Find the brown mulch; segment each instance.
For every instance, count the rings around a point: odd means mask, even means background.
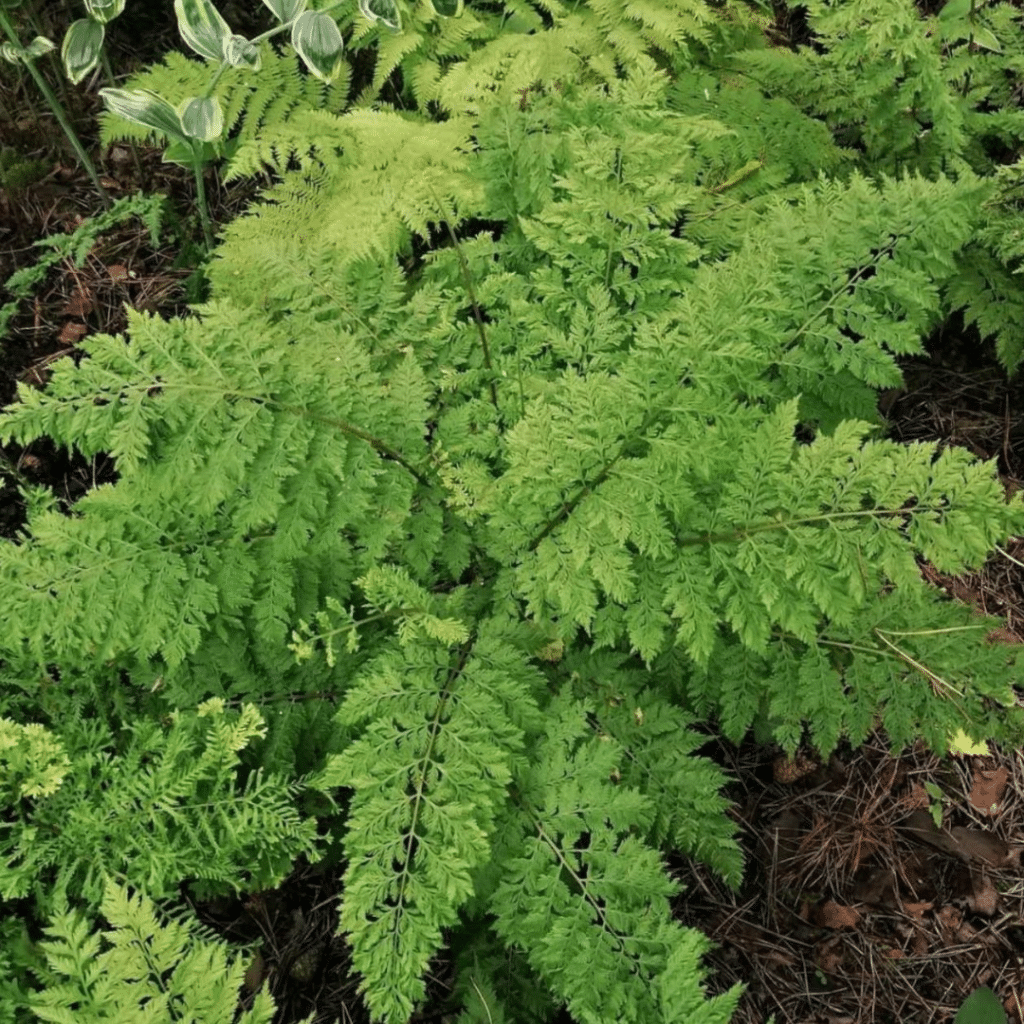
[[[1024,764],[1017,750],[988,757],[951,757],[941,761],[918,746],[890,759],[887,740],[880,729],[855,753],[843,744],[825,765],[808,756],[807,774],[788,772],[789,763],[751,745],[730,750],[727,767],[738,775],[736,819],[743,829],[749,874],[739,897],[732,894],[706,868],[686,862],[676,872],[689,891],[680,902],[680,918],[721,945],[705,961],[714,968],[712,991],[719,993],[738,981],[751,982],[734,1019],[738,1024],[761,1024],[773,1013],[777,1022],[840,1024],[865,1021],[951,1021],[969,992],[984,984],[996,991],[1012,1022],[1022,1020],[1020,1001],[1024,988],[1024,886],[1020,881],[1020,855],[1024,845]],[[944,795],[941,828],[934,824],[925,783],[938,784]]]
[[[1020,859],[1024,844],[1024,752],[989,745],[990,757],[952,755],[940,760],[919,745],[893,759],[884,729],[878,728],[856,752],[844,741],[825,765],[806,749],[789,762],[777,748],[715,740],[703,750],[736,777],[729,790],[748,869],[739,896],[732,894],[708,869],[681,858],[672,864],[687,892],[679,901],[679,919],[704,931],[720,946],[707,957],[709,994],[724,992],[738,981],[750,983],[734,1019],[737,1024],[762,1024],[774,1013],[777,1024],[949,1023],[972,990],[986,985],[996,993],[1012,1024],[1024,1024],[1024,895]],[[966,447],[981,459],[995,459],[1008,496],[1020,489],[1024,474],[1024,374],[1009,380],[990,350],[956,316],[930,342],[930,356],[903,362],[905,387],[881,395],[879,406],[896,441],[929,440]],[[987,639],[1014,645],[1024,642],[1024,538],[1009,538],[979,571],[953,578],[923,564],[922,577],[958,600],[1005,621]],[[940,799],[925,786],[939,787]]]

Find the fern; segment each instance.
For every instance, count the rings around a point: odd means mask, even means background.
[[[1002,146],[1015,151],[1024,137],[1024,112],[1009,86],[1024,56],[1019,14],[1011,4],[976,6],[948,2],[935,18],[921,19],[912,0],[874,0],[854,6],[815,2],[808,5],[809,22],[821,52],[803,46],[797,53],[757,45],[732,55],[726,65],[808,113],[821,115],[843,144],[861,147],[872,173],[916,169],[930,176],[941,170],[957,174],[990,173],[996,165],[991,153]],[[1006,262],[1018,254],[1004,244],[1007,234],[1015,230],[1015,218],[994,207],[988,217],[976,221],[977,244],[957,260],[957,276],[943,287],[949,312],[964,308],[967,324],[977,324],[982,337],[996,337],[996,354],[1009,373],[1016,371],[1023,354],[1018,338],[1022,302],[1019,286]],[[1019,168],[998,171],[1004,182],[1019,180]]]
[[[312,164],[306,130],[292,124],[294,114],[312,109],[341,110],[346,104],[351,69],[344,66],[340,75],[330,84],[300,72],[297,58],[289,45],[283,53],[272,47],[261,48],[262,65],[258,74],[242,68],[227,67],[211,91],[219,102],[223,113],[225,134],[236,132],[229,142],[216,144],[217,155],[229,157],[223,176],[225,181],[266,172],[267,166],[281,173],[293,157],[302,168]],[[204,95],[211,76],[208,64],[172,50],[160,62],[128,78],[125,89],[150,89],[176,106],[189,97]],[[167,145],[167,137],[106,111],[100,115],[100,139],[105,146],[121,138],[144,142],[152,139],[159,145]]]
[[[331,247],[336,247],[342,262],[331,270],[340,270],[346,262],[379,257],[407,247],[411,231],[427,235],[429,223],[438,219],[437,201],[442,200],[460,210],[478,201],[478,189],[463,181],[461,150],[469,144],[469,127],[463,119],[423,128],[397,114],[353,111],[341,119],[313,110],[302,115],[303,130],[345,152],[331,163],[330,170],[299,178],[292,176],[267,192],[268,203],[240,219],[224,253],[246,252],[248,258],[260,251],[260,272],[269,281],[295,282],[292,294],[301,299],[308,296],[310,268],[300,267],[300,256],[316,235],[321,259],[329,258]],[[269,233],[281,240],[281,246],[269,247],[256,244]]]
[[[668,899],[675,891],[656,853],[630,832],[652,823],[652,804],[634,790],[613,780],[623,751],[608,736],[595,736],[585,725],[586,706],[559,693],[548,704],[545,734],[534,751],[535,762],[544,768],[523,773],[514,793],[522,835],[503,837],[501,856],[506,868],[492,898],[496,930],[505,940],[526,950],[528,959],[562,998],[578,1021],[666,1019],[727,1022],[740,996],[739,986],[708,1003],[695,991],[683,1006],[661,1004],[661,979],[668,983],[673,962],[690,964],[709,947],[705,938],[672,922]],[[689,966],[682,973],[692,977]]]
[[[0,895],[9,900],[33,895],[40,912],[47,912],[68,892],[79,893],[94,904],[99,902],[105,872],[125,879],[158,899],[172,894],[182,878],[202,879],[197,892],[217,892],[226,887],[270,888],[286,875],[292,859],[301,852],[316,858],[316,822],[299,820],[292,803],[301,786],[257,771],[248,776],[243,790],[237,791],[233,769],[239,750],[261,731],[259,714],[251,704],[232,720],[223,720],[220,701],[203,703],[193,714],[171,713],[171,730],[165,735],[159,722],[142,720],[132,725],[134,736],[124,752],[111,752],[113,736],[95,719],[64,727],[64,748],[77,751],[74,762],[52,763],[62,747],[40,747],[40,728],[26,725],[21,731],[30,743],[21,758],[37,775],[37,781],[29,777],[8,797],[0,873]]]
[[[63,909],[56,912],[46,932],[52,939],[42,944],[50,974],[63,980],[32,996],[29,1003],[38,1019],[63,1024],[91,1024],[103,1021],[136,1022],[165,1020],[200,1021],[204,1024],[270,1024],[276,1005],[267,991],[259,991],[250,1010],[236,1014],[237,995],[245,970],[241,956],[230,959],[223,942],[198,936],[195,926],[186,921],[159,922],[152,901],[140,892],[133,897],[126,888],[107,880],[99,909],[112,927],[101,933],[93,932],[83,915]]]
[[[410,643],[402,653],[385,653],[350,690],[338,714],[339,723],[355,724],[373,720],[383,701],[389,706],[388,721],[372,721],[364,736],[331,761],[319,783],[325,786],[347,785],[358,790],[349,819],[348,862],[341,926],[352,936],[353,955],[366,979],[365,998],[374,1015],[406,1019],[423,993],[421,977],[439,944],[440,929],[457,923],[459,905],[473,894],[472,870],[488,862],[496,814],[512,776],[512,766],[522,755],[524,727],[541,725],[533,694],[543,680],[526,676],[511,652],[482,635],[453,676],[443,647]]]
[[[948,283],[946,297],[952,309],[962,309],[966,325],[976,325],[981,338],[994,337],[997,358],[1011,375],[1024,362],[1024,344],[1021,328],[1024,323],[1024,293],[1021,282],[1021,259],[1024,255],[1020,225],[1020,191],[1022,164],[1020,160],[996,173],[999,189],[986,206],[987,217],[977,233],[975,243],[967,249],[958,261],[959,276]]]
[[[756,39],[756,22],[732,4],[722,22],[706,7],[550,4],[554,28],[530,36],[478,19],[494,37],[463,60],[453,32],[448,59],[410,76],[450,117],[442,124],[364,103],[344,114],[296,107],[286,121],[319,155],[267,194],[274,200],[230,227],[210,271],[214,297],[182,321],[130,314],[129,337],[87,339],[87,360],[57,364],[47,393],[29,391],[0,417],[3,435],[112,453],[120,476],[62,515],[37,491],[26,533],[0,559],[1,654],[27,696],[11,703],[19,785],[70,765],[57,790],[11,804],[3,891],[26,895],[39,875],[97,905],[109,877],[162,897],[185,876],[218,886],[276,884],[293,856],[321,854],[314,825],[293,807],[300,791],[347,801],[341,921],[374,1018],[407,1021],[423,1001],[429,960],[452,944],[464,1020],[544,1020],[564,1004],[578,1021],[726,1021],[741,990],[706,1001],[700,964],[708,940],[675,922],[664,855],[677,850],[711,865],[735,890],[743,870],[717,767],[696,755],[703,718],[737,741],[751,726],[792,752],[805,738],[821,753],[883,721],[895,746],[922,738],[939,753],[959,727],[1019,746],[1024,728],[1006,652],[983,646],[981,628],[924,587],[919,558],[951,573],[980,563],[995,544],[1024,528],[1022,500],[1006,501],[992,465],[931,445],[901,446],[879,438],[876,389],[900,383],[897,356],[921,351],[921,338],[948,313],[978,232],[994,225],[997,184],[966,162],[972,122],[944,90],[941,53],[901,7],[893,24],[908,93],[928,99],[944,140],[896,179],[882,161],[835,144],[798,104],[740,88],[715,60]],[[889,116],[883,43],[850,5],[821,14],[833,62],[795,60],[782,69],[826,97],[825,67],[847,71],[855,37],[874,62],[855,107],[868,135]],[[84,717],[53,715],[53,745],[31,746],[27,710],[54,664]],[[383,47],[382,66],[413,67],[442,36],[425,10],[410,24],[420,43]],[[694,65],[677,89],[645,48],[685,46]],[[159,838],[141,847],[124,817],[143,807]],[[64,941],[79,952],[99,949],[85,926],[63,921]],[[297,702],[266,732],[254,703]],[[804,146],[787,157],[775,140],[804,134]],[[450,247],[420,244],[443,221]],[[95,996],[99,982],[76,965],[76,982]],[[111,975],[138,975],[134,961],[114,960]],[[381,31],[350,20],[359,41]],[[399,265],[420,247],[413,279]]]

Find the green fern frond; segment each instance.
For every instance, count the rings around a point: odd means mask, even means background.
[[[173,921],[161,925],[152,900],[140,890],[133,897],[127,888],[106,880],[100,911],[112,927],[96,933],[81,914],[64,909],[54,913],[52,923],[44,930],[52,939],[41,944],[51,973],[69,979],[30,997],[30,1006],[39,1019],[60,1024],[99,1024],[108,1020],[134,1024],[174,1019],[202,1021],[206,1024],[270,1024],[275,1012],[275,1001],[265,989],[255,996],[252,1008],[237,1015],[238,992],[246,969],[242,956],[231,957],[224,942],[200,939],[190,922]]]
[[[321,112],[307,112],[302,119],[308,132],[321,125],[327,126],[337,146],[345,148],[344,158],[333,160],[331,174],[313,178],[303,187],[294,175],[265,194],[274,205],[263,206],[233,223],[227,231],[223,252],[228,259],[257,257],[259,270],[271,281],[279,274],[293,275],[304,259],[300,254],[315,240],[316,247],[328,252],[333,248],[337,270],[353,261],[382,255],[387,259],[407,244],[409,231],[429,236],[428,224],[448,217],[450,205],[461,211],[474,211],[479,202],[479,190],[461,174],[470,126],[461,118],[430,126],[418,125],[395,113],[353,110],[339,120]],[[280,241],[271,248],[260,243],[269,234]]]
[[[699,978],[698,958],[707,948],[703,936],[694,944],[688,931],[672,921],[668,900],[678,889],[666,876],[659,856],[631,832],[645,833],[653,824],[653,802],[613,778],[623,763],[623,750],[609,735],[594,736],[585,724],[586,705],[570,700],[563,690],[548,704],[546,736],[537,741],[534,761],[539,766],[518,775],[515,799],[521,819],[521,836],[512,848],[504,851],[501,880],[490,901],[498,935],[525,951],[530,963],[565,1002],[576,1020],[644,1021],[662,1019],[657,992],[673,958],[685,962],[684,975]],[[743,989],[737,987],[726,995],[696,1006],[688,1020],[721,1021],[724,1005],[733,1010]]]
[[[281,174],[293,156],[303,168],[310,164],[308,129],[290,124],[295,115],[312,109],[339,113],[346,105],[351,72],[348,67],[330,84],[300,70],[301,63],[289,45],[281,52],[267,44],[261,48],[262,65],[258,74],[243,68],[227,67],[217,80],[211,93],[219,101],[224,118],[224,139],[236,131],[230,147],[223,142],[217,144],[218,152],[232,152],[225,171],[225,181],[266,172],[266,165]],[[209,65],[172,50],[162,60],[129,78],[123,88],[152,90],[175,106],[190,97],[204,95],[210,78]],[[100,138],[105,146],[121,138],[144,142],[153,138],[158,145],[167,145],[167,137],[106,111],[100,115]]]
[[[524,728],[539,728],[540,720],[527,672],[515,653],[495,637],[480,637],[462,649],[454,663],[444,647],[419,641],[382,655],[350,690],[336,718],[341,725],[367,724],[365,734],[340,755],[330,758],[319,785],[355,788],[345,845],[348,862],[340,925],[351,937],[354,964],[363,976],[361,989],[374,1017],[391,1021],[405,1020],[424,993],[422,975],[441,942],[441,929],[456,924],[459,906],[473,893],[472,870],[488,861],[494,820],[503,803],[503,792],[522,756]],[[388,706],[388,721],[376,717],[381,704]]]
[[[169,733],[158,722],[142,720],[131,725],[133,737],[125,752],[111,755],[111,735],[65,727],[68,748],[92,751],[73,760],[69,772],[56,792],[35,797],[27,814],[20,803],[11,804],[17,820],[4,832],[0,885],[5,899],[23,898],[33,891],[40,908],[48,909],[64,892],[75,892],[96,903],[99,899],[104,871],[143,887],[156,899],[175,892],[180,878],[202,879],[201,891],[244,887],[247,874],[256,888],[272,887],[284,877],[300,852],[316,859],[316,822],[300,820],[293,803],[299,787],[258,770],[250,774],[243,789],[236,791],[234,771],[240,750],[264,731],[257,708],[247,704],[239,715],[223,717],[223,701],[211,700],[191,714],[172,713]],[[146,829],[140,832],[137,822],[146,821]]]

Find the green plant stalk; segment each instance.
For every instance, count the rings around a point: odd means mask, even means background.
[[[200,145],[193,141],[192,148],[192,165],[196,183],[197,197],[205,244],[208,253],[212,252],[214,245],[211,223],[207,204],[203,174],[203,164]]]
[[[26,93],[24,99],[34,122],[37,128],[42,131],[41,124],[38,111],[36,106],[32,101],[30,94]],[[23,80],[21,75],[20,66],[12,66],[13,70],[17,73],[17,83],[11,91],[11,95],[22,86]],[[0,103],[0,110],[4,110],[4,117],[14,125],[15,119],[13,111],[9,111]]]
[[[101,52],[101,62],[110,87],[115,89],[117,86],[106,50],[104,48]],[[133,140],[128,140],[130,149],[133,157],[136,170],[141,181],[143,172],[140,159],[137,148]]]
[[[49,38],[52,29],[45,29],[39,20],[35,11],[30,7],[25,8],[25,16],[31,28],[37,36],[41,36],[45,38]],[[69,98],[62,74],[58,73],[58,81],[65,105],[69,103]]]
[[[104,208],[109,210],[112,204],[111,198],[101,184],[94,166],[66,116],[59,102],[32,60],[27,60],[25,65],[46,100],[76,152],[80,163],[100,195]],[[4,11],[0,8],[0,25],[14,46],[21,48],[21,45]]]

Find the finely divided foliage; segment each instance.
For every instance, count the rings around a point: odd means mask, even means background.
[[[916,560],[957,572],[1024,527],[1024,506],[1006,499],[993,467],[958,451],[881,440],[875,391],[900,382],[895,354],[922,352],[922,336],[962,303],[961,265],[1006,214],[971,137],[964,96],[947,97],[946,168],[908,145],[898,173],[879,173],[796,106],[715,74],[697,58],[709,47],[750,53],[760,36],[735,4],[711,27],[707,8],[653,18],[602,2],[521,43],[524,66],[501,37],[434,84],[453,115],[444,125],[395,111],[293,112],[287,123],[321,145],[316,159],[267,192],[271,202],[229,226],[210,272],[215,296],[181,321],[130,314],[129,338],[86,338],[87,360],[58,363],[46,393],[25,388],[0,430],[23,443],[38,436],[117,457],[119,482],[93,490],[65,517],[48,494],[32,491],[28,535],[0,563],[1,650],[12,687],[1,709],[15,721],[47,703],[54,665],[77,703],[137,716],[132,741],[53,707],[54,744],[9,729],[10,762],[35,788],[11,797],[13,858],[0,878],[12,896],[27,893],[29,863],[67,892],[77,870],[96,905],[104,872],[155,897],[185,876],[227,887],[247,865],[252,888],[276,883],[300,851],[317,857],[315,830],[287,805],[301,791],[349,794],[341,918],[373,1017],[405,1022],[423,999],[429,960],[447,944],[457,956],[464,1021],[545,1020],[563,1003],[579,1022],[726,1022],[741,991],[705,1000],[700,962],[708,940],[673,921],[664,854],[673,849],[706,863],[738,890],[743,867],[717,765],[694,753],[707,739],[691,727],[708,718],[735,741],[754,725],[792,752],[805,735],[826,755],[845,734],[858,744],[880,718],[896,749],[921,737],[940,753],[958,728],[1019,745],[1024,729],[1006,653],[983,644],[985,625],[924,587]],[[144,806],[163,831],[147,857],[135,850],[114,807]],[[441,220],[452,232],[407,279],[396,258]],[[677,84],[641,49],[679,42]],[[62,842],[88,849],[90,828],[110,833],[91,864],[67,859]],[[142,911],[108,887],[109,922],[122,928]],[[111,785],[91,814],[74,811],[95,771]],[[88,989],[93,981],[72,954],[59,967]],[[814,64],[773,58],[794,84]],[[564,28],[570,21],[590,72],[583,77]],[[825,17],[837,49],[856,27]],[[619,80],[604,35],[630,57]],[[457,226],[471,217],[494,228],[461,238]],[[934,66],[918,38],[908,68]],[[84,938],[60,917],[62,940],[80,946]],[[166,717],[207,698],[199,717]],[[920,87],[941,90],[946,79],[929,71]],[[234,787],[237,752],[250,774]],[[416,91],[435,80],[416,65]],[[469,101],[453,102],[456,75]],[[57,909],[39,887],[40,911]]]

